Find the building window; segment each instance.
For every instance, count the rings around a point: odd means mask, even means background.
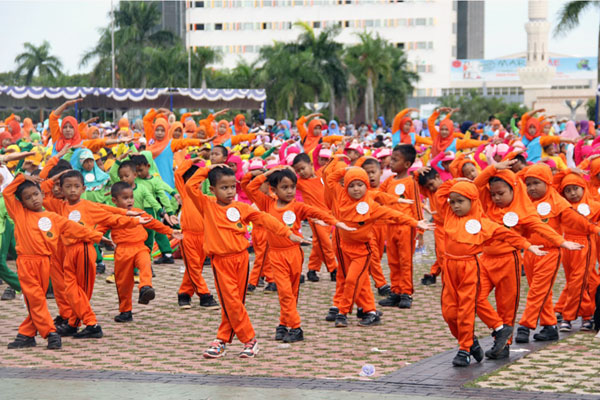
[[[396,47],[400,49],[404,49],[405,47],[405,43],[401,42],[397,43],[396,42]]]
[[[223,30],[223,24],[221,23],[215,23],[215,30]]]
[[[427,47],[427,42],[416,42],[416,49],[426,49]]]
[[[205,28],[204,24],[195,24],[194,27],[195,29],[193,30],[205,30]]]
[[[313,28],[317,28],[317,29],[321,27],[321,22],[319,21],[314,21],[313,24]]]
[[[426,18],[416,18],[415,23],[416,26],[425,26],[426,24]]]
[[[347,28],[351,27],[350,26],[350,21],[344,21],[344,26]]]
[[[195,1],[194,3],[194,7],[197,8],[204,8],[204,1]]]

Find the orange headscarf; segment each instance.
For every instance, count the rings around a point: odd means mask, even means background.
[[[72,147],[77,145],[81,143],[82,141],[79,131],[78,126],[77,120],[72,116],[68,116],[62,119],[61,128],[59,132],[59,137],[55,145],[56,151],[59,152],[63,149],[65,145],[69,144]],[[70,139],[65,139],[62,131],[66,123],[70,123],[73,127],[74,131],[74,136]]]
[[[223,119],[218,122],[217,129],[217,137],[213,140],[213,144],[221,144],[225,142],[229,139],[230,139],[232,131],[227,120]],[[225,126],[227,131],[223,134],[219,134],[219,127],[221,126]],[[208,137],[208,131],[207,129],[206,134]]]
[[[477,168],[475,161],[471,160],[461,153],[462,154],[457,154],[455,159],[451,163],[449,166],[449,171],[454,178],[464,177],[462,169],[466,164],[473,164]]]
[[[435,137],[432,148],[432,156],[435,156],[440,153],[445,151],[450,144],[454,141],[455,138],[453,134],[454,132],[454,125],[451,119],[445,118],[440,121],[438,134]],[[442,137],[441,133],[441,129],[444,125],[447,127],[449,132],[447,137]]]
[[[410,109],[404,109],[397,114],[394,119],[392,125],[392,134],[394,134],[400,130],[400,143],[412,144],[412,140],[409,133],[404,133],[402,129],[406,122],[410,122],[412,127],[412,119],[407,115]]]
[[[245,116],[241,114],[239,114],[235,116],[234,121],[234,125],[235,133],[236,135],[243,134],[247,134],[249,130],[249,129],[245,122],[240,122],[243,120],[245,121]]]
[[[184,131],[182,122],[177,121],[175,122],[169,126],[168,135],[169,139],[173,137],[173,133],[178,129],[180,129],[182,132],[182,136]]]
[[[129,125],[129,120],[125,117],[123,117],[119,119],[118,123],[118,127],[121,128],[129,128],[130,124]]]
[[[571,171],[572,170],[568,169],[561,171],[554,175],[554,184],[558,191],[562,194],[566,186],[571,185],[582,187],[585,192],[579,202],[575,203],[569,203],[576,208],[580,204],[584,203],[591,207],[594,213],[598,211],[600,207],[600,203],[596,202],[591,192],[585,179],[580,175]]]
[[[366,171],[359,167],[352,167],[345,172],[344,179],[344,190],[342,196],[337,202],[338,208],[338,215],[340,219],[346,222],[353,222],[358,223],[366,221],[370,219],[370,212],[373,207],[373,201],[368,194],[368,189],[365,193],[364,197],[358,200],[353,199],[348,195],[347,190],[351,182],[358,180],[364,183],[369,189],[369,180]],[[369,211],[362,215],[357,212],[356,207],[360,202],[364,202],[368,204]]]
[[[504,181],[512,188],[513,194],[513,200],[507,207],[501,208],[495,205],[491,199],[489,184],[480,189],[480,196],[482,204],[488,217],[498,223],[503,224],[503,218],[506,213],[513,212],[517,214],[520,222],[530,218],[539,218],[536,210],[531,200],[528,196],[526,187],[523,181],[517,177],[515,173],[508,169],[494,171],[493,177],[501,178]]]
[[[320,141],[323,135],[315,135],[314,130],[316,126],[322,126],[323,121],[317,118],[310,120],[307,129],[308,132],[302,144],[306,153],[309,153],[316,148]]]
[[[541,135],[542,131],[541,130],[540,123],[538,119],[533,117],[531,117],[527,119],[527,120],[525,128],[524,133],[527,139],[530,141]],[[533,136],[529,133],[529,129],[532,125],[536,127],[536,132]]]
[[[190,136],[194,136],[195,132],[196,132],[197,126],[194,120],[190,118],[185,121],[184,130],[184,132],[190,134]]]
[[[549,214],[542,216],[544,218],[551,218],[556,217],[566,209],[571,207],[567,200],[562,197],[557,191],[553,185],[553,175],[549,165],[543,164],[535,164],[526,168],[524,175],[524,179],[531,177],[536,178],[547,184],[547,190],[545,194],[541,199],[531,200],[536,207],[541,203],[545,202],[551,205],[551,210]]]
[[[155,142],[146,148],[152,153],[153,158],[155,158],[162,153],[162,152],[167,146],[170,142],[171,137],[169,133],[169,126],[167,120],[163,118],[157,118],[154,123],[153,130],[153,138]],[[162,126],[165,131],[165,137],[160,141],[157,140],[154,132],[158,126]]]
[[[28,136],[29,136],[30,132],[33,130],[34,126],[32,121],[31,118],[25,118],[23,121],[23,125],[22,129],[25,135]]]

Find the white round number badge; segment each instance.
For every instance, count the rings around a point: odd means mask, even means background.
[[[396,195],[400,196],[403,195],[406,189],[404,184],[400,183],[395,186],[395,191]]]
[[[90,173],[89,173],[85,175],[85,178],[86,182],[92,182],[96,179],[95,178],[94,174]]]
[[[368,203],[363,201],[363,202],[358,203],[356,206],[356,210],[358,214],[363,215],[367,214],[369,210],[369,205]]]
[[[282,217],[284,223],[288,225],[292,225],[296,220],[296,216],[294,212],[290,210],[286,211],[285,211]]]
[[[43,217],[38,220],[38,225],[39,229],[45,232],[49,231],[52,227],[52,222],[49,218],[45,217]]]
[[[75,222],[79,222],[81,218],[81,214],[80,211],[76,210],[74,210],[70,212],[68,216],[68,219]]]
[[[232,208],[228,208],[226,212],[226,215],[229,221],[234,222],[238,222],[241,216],[241,215],[238,209],[234,207],[230,207]]]
[[[513,227],[517,225],[519,221],[519,217],[517,213],[513,212],[509,212],[504,215],[503,220],[504,225],[508,227]]]
[[[582,203],[578,205],[577,210],[580,214],[584,216],[588,216],[591,212],[591,210],[588,204],[584,203]]]
[[[482,227],[481,228],[481,224],[478,220],[473,219],[469,220],[465,223],[465,228],[467,232],[474,235],[480,232]]]
[[[539,203],[537,207],[537,211],[539,215],[544,216],[548,215],[551,211],[551,206],[550,204],[546,202],[541,202],[543,203]]]

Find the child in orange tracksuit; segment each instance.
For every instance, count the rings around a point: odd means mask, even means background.
[[[477,294],[479,287],[480,263],[478,254],[490,240],[505,242],[518,249],[526,249],[537,255],[545,254],[538,246],[534,246],[515,232],[497,224],[485,216],[476,185],[469,182],[458,182],[450,180],[443,183],[436,193],[438,208],[444,221],[446,255],[443,270],[442,313],[453,335],[459,341],[459,350],[452,362],[455,367],[469,366],[471,355],[479,362],[484,358],[483,350],[474,334],[475,315]]]
[[[327,226],[321,226],[309,221],[309,224],[313,233],[313,244],[309,258],[307,280],[315,282],[319,281],[317,274],[321,267],[324,262],[330,274],[331,280],[335,282],[338,267],[332,246],[331,236],[332,228]],[[307,153],[300,153],[294,159],[292,165],[299,178],[297,187],[302,195],[303,202],[311,206],[316,207],[325,212],[329,212],[324,199],[324,183],[320,169],[316,174],[311,160]]]
[[[355,302],[362,307],[364,316],[358,326],[370,326],[380,324],[380,316],[377,312],[367,273],[372,252],[371,243],[374,221],[381,219],[385,219],[415,227],[428,229],[430,225],[422,221],[418,221],[402,213],[378,204],[374,199],[374,193],[368,193],[369,181],[367,173],[361,168],[357,167],[344,168],[336,156],[326,169],[326,181],[327,189],[332,193],[334,216],[356,230],[352,232],[336,230],[339,236],[340,258],[340,267],[344,277],[343,291],[339,305],[339,313],[335,320],[335,327],[348,327],[347,316]],[[365,297],[359,300],[357,294]],[[344,186],[339,185],[343,178]]]
[[[96,273],[95,268],[96,253],[92,243],[85,241],[71,241],[65,242],[65,252],[64,275],[66,297],[73,312],[68,324],[64,324],[57,332],[62,336],[72,336],[76,338],[99,338],[103,336],[102,330],[92,309],[89,301],[93,293]],[[84,226],[94,226],[101,230],[138,226],[143,220],[135,219],[121,214],[115,208],[81,199],[81,195],[85,190],[83,175],[78,171],[70,170],[60,176],[60,184],[65,201],[57,199],[50,200],[48,208]],[[50,180],[44,183],[44,192],[51,192],[55,181]],[[81,332],[77,332],[79,325],[83,322],[86,326]]]
[[[320,220],[330,225],[335,225],[342,230],[347,227],[343,224],[338,222],[328,213],[300,202],[295,202],[297,177],[293,169],[289,166],[283,169],[273,169],[262,175],[257,176],[246,188],[248,197],[254,201],[260,210],[268,213],[284,223],[294,232],[299,232],[301,221],[309,218]],[[281,310],[280,315],[280,323],[276,330],[275,340],[282,340],[287,343],[304,340],[300,318],[296,305],[298,300],[300,279],[304,255],[300,245],[285,238],[281,238],[271,233],[267,233],[267,238],[269,245],[269,259],[277,286]],[[260,186],[267,180],[276,198],[266,195],[260,190]],[[255,174],[263,174],[259,169]]]
[[[190,159],[184,160],[175,173],[175,186],[182,199],[180,225],[183,233],[183,239],[180,244],[181,253],[186,269],[178,293],[178,304],[183,309],[187,309],[191,308],[191,297],[194,293],[198,295],[200,299],[200,306],[210,308],[218,307],[219,305],[210,292],[202,275],[204,263],[206,256],[203,249],[204,237],[204,230],[202,222],[202,217],[185,191],[185,183],[195,172],[199,168],[193,164],[199,161],[199,159]]]
[[[594,272],[597,251],[595,238],[585,234],[571,226],[565,224],[564,229],[565,239],[573,241],[584,246],[582,251],[575,252],[563,251],[563,264],[567,282],[554,308],[556,312],[562,314],[563,320],[560,324],[560,331],[567,332],[571,331],[571,322],[581,315],[582,319],[581,330],[588,331],[593,330],[593,324],[591,320],[595,310],[595,301],[590,295],[588,285],[589,276]],[[554,175],[554,182],[558,190],[569,202],[577,212],[593,223],[597,223],[600,216],[600,202],[595,201],[589,192],[586,180],[577,173],[567,169]]]
[[[247,224],[251,223],[264,226],[268,230],[287,237],[294,242],[304,242],[304,240],[291,232],[289,228],[270,215],[255,210],[247,204],[235,201],[236,191],[236,181],[235,172],[222,164],[215,164],[209,168],[200,168],[186,184],[186,190],[203,217],[205,234],[204,251],[210,256],[217,290],[222,307],[222,319],[216,339],[204,353],[204,358],[218,358],[224,356],[226,349],[226,343],[231,343],[234,335],[245,344],[239,358],[253,358],[259,351],[255,333],[244,305],[248,273],[249,256],[247,250],[248,242],[245,237]],[[215,195],[216,201],[211,200],[201,192],[201,184],[208,177],[210,185],[210,191]]]
[[[395,225],[388,226],[387,252],[390,271],[391,293],[389,297],[380,301],[379,304],[383,306],[397,306],[401,308],[411,308],[412,304],[413,284],[413,255],[415,248],[416,230],[408,225]],[[414,178],[408,174],[408,170],[415,161],[416,153],[414,146],[406,144],[396,145],[392,153],[390,167],[396,175],[389,178],[382,183],[380,190],[403,199],[412,200],[412,204],[397,204],[392,207],[418,220],[423,219],[418,185]]]
[[[101,241],[102,234],[78,224],[52,212],[43,210],[43,194],[37,183],[42,179],[37,177],[26,177],[21,174],[16,177],[12,183],[5,188],[3,195],[8,213],[15,223],[15,230],[17,257],[17,272],[29,314],[20,327],[16,339],[8,345],[9,349],[17,348],[32,347],[36,345],[35,336],[38,331],[43,338],[48,338],[48,349],[61,349],[61,341],[47,307],[46,298],[46,293],[49,282],[50,260],[51,254],[56,251],[60,235],[78,240],[89,240],[95,242]]]
[[[112,202],[119,208],[115,212],[121,214],[138,214],[145,225],[130,226],[122,224],[111,230],[111,236],[116,246],[114,260],[115,282],[119,299],[119,315],[115,316],[114,321],[120,323],[132,321],[132,295],[134,284],[134,267],[139,269],[139,296],[138,303],[147,304],[155,298],[155,292],[152,286],[152,272],[150,251],[145,244],[147,237],[146,228],[167,235],[171,235],[178,239],[182,239],[180,232],[171,229],[141,210],[133,208],[134,203],[133,188],[125,182],[116,182],[111,189]]]
[[[543,326],[542,330],[534,335],[534,339],[539,341],[558,340],[557,321],[552,302],[552,290],[561,261],[561,255],[560,250],[541,237],[535,235],[531,238],[534,243],[543,245],[548,254],[543,257],[535,259],[526,254],[524,258],[525,273],[529,284],[526,307],[522,316],[515,341],[519,343],[529,343],[529,334],[531,329],[535,329],[539,323]],[[586,234],[599,231],[600,227],[590,225],[586,218],[575,211],[567,200],[560,196],[553,186],[553,177],[551,169],[545,164],[535,164],[521,171],[527,187],[527,192],[543,222],[547,223],[551,227],[558,233],[562,234],[565,226]],[[583,245],[579,245],[572,250],[583,249]]]
[[[477,301],[477,315],[492,330],[495,338],[493,347],[485,353],[487,358],[496,359],[508,358],[517,309],[519,304],[521,268],[523,262],[521,252],[509,244],[494,240],[484,244],[481,258],[480,289]],[[527,194],[525,184],[509,169],[517,160],[512,160],[487,167],[474,181],[480,192],[480,199],[487,216],[493,221],[515,231],[526,238],[530,238],[535,233],[543,237],[555,247],[567,248],[578,245],[568,242],[548,225],[542,222]],[[488,296],[495,287],[497,311],[493,308],[488,300]]]

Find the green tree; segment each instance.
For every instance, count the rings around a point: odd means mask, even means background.
[[[62,64],[60,60],[57,57],[50,54],[50,45],[48,41],[44,41],[39,47],[27,41],[24,46],[25,51],[16,56],[15,61],[17,65],[15,72],[17,76],[25,75],[24,85],[30,85],[33,79],[35,72],[37,71],[38,76],[47,76],[54,77],[61,74]]]
[[[221,54],[210,48],[206,47],[196,47],[191,54],[191,67],[192,87],[206,87],[206,82],[204,74],[207,65],[215,63],[222,60]],[[185,70],[187,72],[187,65]]]
[[[383,115],[393,116],[399,110],[406,107],[406,100],[407,96],[411,95],[414,87],[413,84],[419,80],[419,76],[416,72],[410,71],[405,53],[400,49],[389,45],[389,51],[392,57],[391,70],[388,75],[381,75],[379,79],[379,84],[377,89],[376,100],[380,107],[378,110]]]
[[[596,99],[592,98],[590,98],[586,103],[585,108],[586,106],[586,110],[587,118],[591,121],[595,121],[596,107]]]
[[[473,88],[467,95],[458,97],[456,96],[448,96],[440,98],[440,105],[445,107],[460,108],[459,111],[453,114],[454,121],[487,121],[489,117],[493,115],[497,118],[501,120],[505,127],[509,127],[510,118],[516,113],[518,114],[523,111],[519,103],[506,103],[502,98],[496,97],[485,97],[477,93]]]

